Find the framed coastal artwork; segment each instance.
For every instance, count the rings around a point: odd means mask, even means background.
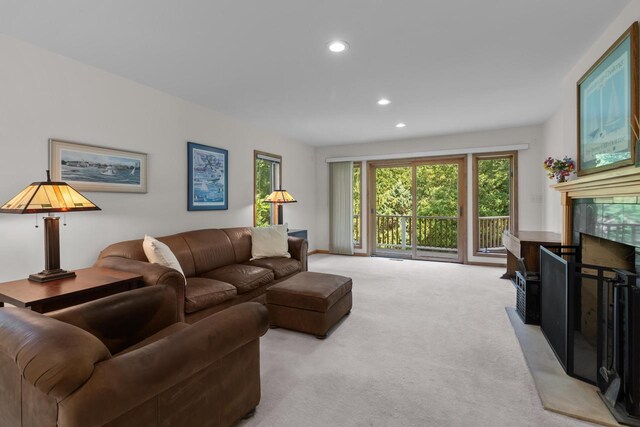
[[[49,139],[49,160],[52,180],[66,182],[76,189],[82,191],[119,192],[147,193],[147,154],[58,140]]]
[[[635,163],[635,148],[638,131],[638,24],[636,21],[605,53],[577,83],[578,130],[578,175],[584,175],[611,169]]]
[[[188,142],[188,211],[203,210],[224,210],[228,209],[228,152],[227,150],[190,142]]]

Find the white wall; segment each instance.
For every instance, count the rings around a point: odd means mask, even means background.
[[[548,120],[544,123],[543,132],[542,157],[546,157],[551,156],[557,158],[561,158],[568,155],[576,159],[575,153],[567,152],[565,146],[562,142],[565,140],[564,135],[564,124],[562,111],[558,111]],[[551,180],[545,175],[543,175],[542,189],[543,193],[543,229],[549,231],[561,232],[562,226],[562,218],[560,214],[560,193],[549,187],[556,182]]]
[[[519,228],[523,230],[538,230],[541,226],[542,202],[542,193],[539,185],[542,161],[540,147],[543,131],[542,126],[523,127],[405,140],[390,141],[323,147],[317,149],[317,162],[316,169],[318,198],[317,203],[318,214],[317,219],[317,248],[328,250],[329,222],[328,195],[329,169],[325,159],[339,157],[423,152],[426,151],[501,146],[529,143],[529,150],[519,151]],[[477,258],[472,256],[472,234],[469,232],[468,255],[470,261],[493,262],[487,258]],[[467,206],[471,207],[472,191],[469,183],[468,200]],[[366,183],[363,182],[363,200],[366,200]],[[468,163],[469,181],[471,178],[471,165],[469,156]],[[472,218],[468,214],[468,229],[470,230]],[[363,236],[363,249],[367,245],[366,236]],[[363,223],[363,230],[366,230],[366,214]]]
[[[596,41],[563,79],[562,84],[562,102],[560,108],[544,125],[544,137],[542,148],[544,156],[560,157],[567,155],[577,161],[577,91],[577,82],[601,56],[628,28],[635,21],[640,20],[640,0],[632,0],[628,5]],[[546,205],[543,223],[546,230],[561,232],[561,211],[560,198],[556,191],[547,186],[544,197]]]
[[[0,36],[0,174],[0,203],[7,201],[31,182],[44,180],[48,162],[48,138],[56,138],[149,153],[148,194],[107,193],[85,193],[103,211],[68,214],[68,227],[61,227],[62,267],[72,269],[90,266],[102,248],[113,242],[141,237],[145,234],[162,235],[193,229],[252,225],[253,173],[253,150],[257,149],[283,155],[283,183],[299,202],[285,206],[285,218],[292,228],[308,228],[312,250],[315,246],[315,151],[312,147],[259,131],[221,114],[5,36]],[[229,149],[229,211],[187,212],[187,140]],[[34,229],[34,215],[5,215],[0,215],[0,281],[22,278],[43,268],[43,228]]]

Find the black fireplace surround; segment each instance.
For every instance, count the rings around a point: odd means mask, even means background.
[[[597,199],[573,199],[573,245],[541,248],[541,329],[567,373],[582,380],[595,384],[601,389],[603,399],[618,421],[630,425],[640,425],[640,284],[636,276],[640,270],[640,197],[613,197]],[[582,264],[582,255],[588,243],[603,242],[602,238],[615,243],[604,242],[615,248],[616,256],[621,256],[627,269],[615,268],[599,257],[588,256],[591,265]]]

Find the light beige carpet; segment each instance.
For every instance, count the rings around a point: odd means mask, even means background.
[[[281,329],[270,330],[261,341],[262,399],[255,416],[240,425],[247,426],[578,426],[587,424],[543,409],[504,306],[513,305],[515,292],[509,281],[498,279],[504,269],[419,261],[396,261],[383,258],[374,258],[315,255],[310,257],[310,270],[352,276],[354,283],[354,307],[351,314],[323,341],[307,335]]]

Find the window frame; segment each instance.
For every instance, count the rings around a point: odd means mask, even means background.
[[[479,243],[479,220],[478,197],[479,190],[478,185],[478,169],[479,161],[483,160],[502,159],[510,159],[510,204],[509,208],[510,212],[509,231],[518,230],[518,151],[506,151],[504,152],[482,153],[476,153],[472,154],[472,223],[473,245],[473,256],[491,258],[506,258],[506,253],[488,253],[480,252]]]
[[[279,164],[279,174],[278,172],[279,187],[282,188],[282,176],[283,160],[281,155],[274,154],[258,150],[254,150],[253,161],[253,192],[252,196],[253,200],[253,224],[255,228],[257,225],[256,205],[257,179],[257,161],[258,159],[271,161]],[[278,223],[277,212],[274,204],[271,204],[270,209],[270,221],[272,225]],[[271,183],[272,191],[276,188],[273,182],[273,174]]]

